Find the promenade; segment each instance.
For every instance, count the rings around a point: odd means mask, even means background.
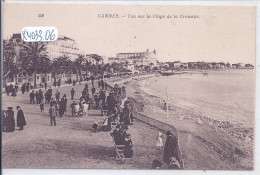
[[[15,108],[18,104],[23,109],[26,119],[27,124],[23,131],[19,131],[17,127],[15,131],[10,133],[2,132],[2,168],[80,168],[123,169],[151,169],[151,164],[153,159],[158,159],[162,161],[163,149],[159,150],[155,147],[156,136],[159,130],[149,125],[135,120],[133,125],[130,125],[128,131],[132,136],[134,154],[133,158],[121,161],[115,160],[115,155],[112,140],[110,133],[101,131],[93,132],[92,125],[97,119],[102,123],[106,116],[100,116],[100,109],[89,109],[89,114],[87,118],[77,117],[56,117],[57,126],[51,126],[48,112],[49,106],[45,104],[45,111],[41,113],[39,105],[35,104],[29,104],[29,93],[22,94],[20,93],[15,97],[7,96],[3,93],[2,109],[7,109],[8,106],[13,106],[15,113],[15,120],[17,112]],[[74,101],[78,102],[85,83],[74,86],[70,85],[63,85],[59,88],[52,87],[54,95],[57,89],[60,91],[61,95],[66,94],[68,98],[68,106],[73,102],[70,99],[70,91],[73,86],[76,92]],[[70,116],[70,108],[67,112]],[[168,168],[164,164],[162,168]],[[89,81],[89,88],[92,86]],[[42,88],[44,94],[46,90]]]

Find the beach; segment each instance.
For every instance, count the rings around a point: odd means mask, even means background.
[[[208,76],[196,75],[176,75],[168,77],[164,77],[157,74],[151,75],[139,76],[115,80],[113,83],[124,84],[127,88],[127,96],[134,100],[134,110],[135,110],[147,116],[174,126],[179,132],[179,143],[185,165],[185,169],[225,169],[229,170],[236,169],[242,169],[253,170],[253,143],[254,137],[253,133],[254,123],[254,93],[254,77],[252,72],[248,73],[246,69],[237,71],[230,70],[228,71],[210,71]],[[168,81],[169,113],[168,118],[163,106],[163,100],[167,100],[166,95],[166,85]]]

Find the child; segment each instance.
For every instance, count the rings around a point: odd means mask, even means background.
[[[163,133],[159,132],[156,142],[156,148],[157,146],[160,150],[163,146],[162,135],[162,134]]]
[[[160,160],[154,159],[152,165],[152,169],[160,169],[160,168],[163,164]]]
[[[40,109],[42,113],[44,110],[44,103],[42,101],[40,104]]]
[[[97,121],[95,121],[93,125],[92,124],[92,128],[94,129],[94,132],[96,132],[98,128],[99,123],[98,119]]]

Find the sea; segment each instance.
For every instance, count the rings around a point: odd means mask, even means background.
[[[149,94],[160,97],[168,101],[169,105],[177,106],[194,112],[218,121],[226,121],[244,126],[244,127],[253,128],[254,124],[255,98],[255,70],[224,70],[222,71],[208,71],[208,76],[204,76],[201,74],[190,74],[190,73],[178,75],[164,76],[156,76],[140,82],[141,88],[143,90]]]

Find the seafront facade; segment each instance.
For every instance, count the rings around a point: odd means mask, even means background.
[[[164,135],[168,138],[169,132],[177,138],[178,161],[182,165],[178,168],[185,169],[252,169],[252,157],[253,130],[251,126],[243,127],[233,123],[235,119],[228,121],[222,118],[218,122],[219,110],[233,117],[238,110],[229,111],[228,105],[235,102],[229,99],[221,99],[228,104],[219,105],[216,98],[220,99],[223,92],[219,94],[219,89],[231,89],[237,82],[231,83],[230,87],[224,85],[214,91],[215,96],[206,104],[206,100],[213,93],[206,94],[200,91],[205,86],[204,90],[212,92],[215,81],[223,83],[222,79],[210,73],[207,77],[186,74],[181,76],[162,77],[157,72],[164,71],[189,72],[188,70],[200,73],[204,70],[220,70],[215,72],[221,73],[221,70],[230,70],[251,69],[255,68],[252,64],[211,62],[183,62],[179,61],[165,62],[157,62],[157,50],[132,53],[119,53],[114,57],[109,58],[105,65],[103,57],[97,54],[80,54],[76,41],[66,37],[60,37],[56,43],[44,43],[42,51],[35,49],[33,44],[23,43],[15,34],[13,39],[9,42],[5,43],[7,47],[4,54],[4,62],[13,61],[15,66],[5,67],[6,78],[17,77],[5,84],[5,104],[16,104],[24,107],[26,113],[33,111],[36,116],[28,115],[28,122],[32,128],[28,127],[30,132],[34,131],[37,126],[32,123],[40,124],[43,131],[47,129],[43,116],[49,116],[47,111],[38,112],[40,106],[29,104],[28,94],[19,92],[22,84],[27,86],[30,93],[30,104],[33,93],[41,88],[45,94],[45,106],[50,108],[52,103],[48,103],[47,97],[49,92],[48,87],[56,92],[50,93],[57,101],[57,108],[60,109],[60,98],[56,96],[57,90],[60,94],[71,95],[65,108],[68,112],[66,119],[61,117],[57,119],[58,127],[66,132],[75,134],[81,140],[81,134],[87,132],[89,135],[86,140],[76,142],[80,145],[77,150],[71,149],[74,144],[64,149],[66,153],[71,151],[76,155],[87,155],[80,158],[80,160],[96,161],[95,156],[102,160],[105,159],[103,167],[116,166],[109,154],[110,148],[116,149],[117,159],[120,154],[117,149],[117,144],[111,143],[112,147],[107,145],[112,141],[109,137],[102,135],[97,128],[95,130],[95,124],[104,127],[109,117],[118,116],[117,124],[128,123],[122,117],[128,116],[126,111],[131,111],[132,119],[130,123],[133,124],[134,119],[140,120],[153,127],[152,132],[147,125],[140,124],[136,121],[137,125],[128,130],[133,134],[134,142],[137,142],[136,154],[131,153],[134,164],[129,168],[148,168],[150,152],[161,158],[164,150],[160,148],[156,151],[152,139],[156,135]],[[75,121],[73,103],[81,103],[83,98],[90,107],[89,116],[79,121]],[[117,101],[123,109],[112,110],[114,115],[103,113],[113,105],[112,101],[100,100],[105,91],[105,99],[110,99],[113,94],[121,94],[126,89],[127,99],[118,97]],[[58,147],[53,142],[55,150],[53,154],[60,157],[59,148],[73,141],[73,135],[67,138],[64,134],[60,135],[64,141]],[[24,57],[24,45],[30,46],[38,52],[38,59],[34,59],[30,52]],[[95,133],[102,139],[97,139],[104,144],[87,145],[89,152],[85,150],[85,142],[89,143]],[[94,165],[75,164],[79,160],[76,156],[71,167],[84,168],[90,168]],[[61,167],[59,163],[55,158],[50,165],[45,159],[40,159],[51,168]],[[4,148],[7,157],[9,151],[13,151],[20,148],[9,148],[8,144],[15,144],[6,140]],[[140,139],[140,133],[146,133],[148,130],[155,135],[150,135],[144,140]],[[6,158],[4,165],[12,168],[12,159]],[[205,113],[195,113],[208,105],[209,110]],[[142,81],[154,81],[143,83],[159,89],[150,89],[142,85]],[[42,167],[42,164],[26,164],[29,167]],[[43,143],[44,146],[39,148],[39,152],[50,146]],[[72,156],[68,155],[62,162],[67,163]],[[241,153],[249,164],[245,164],[241,159]],[[195,89],[196,101],[190,102],[194,94]],[[164,92],[165,86],[169,86],[170,92]],[[34,136],[32,141],[37,143],[41,142]],[[30,64],[25,66],[23,61],[28,59]],[[37,148],[31,152],[38,157]],[[252,111],[245,111],[248,115],[252,118]],[[170,162],[166,162],[163,169],[167,169]],[[246,104],[252,107],[252,98]],[[234,95],[242,97],[240,90]],[[242,109],[242,105],[237,102],[235,106],[229,108],[236,108],[237,103]],[[200,161],[193,163],[194,156]],[[44,132],[39,132],[40,137],[44,137]],[[117,168],[125,168],[125,166],[116,165]],[[217,165],[211,166],[215,162],[221,162]],[[54,142],[60,142],[58,136]],[[146,153],[143,147],[151,151]],[[148,158],[142,163],[142,157]],[[226,93],[228,98],[233,93]],[[9,54],[15,51],[12,58]],[[100,150],[104,150],[103,154],[99,154]],[[35,83],[35,86],[30,86],[30,83]],[[142,125],[142,130],[136,128]],[[152,91],[157,93],[148,95]],[[115,129],[109,124],[111,130]],[[14,88],[15,83],[19,88]],[[219,140],[214,140],[214,135]],[[253,70],[240,70],[244,71],[255,71]],[[207,85],[207,79],[211,84]],[[210,159],[207,155],[213,155]],[[89,94],[88,99],[85,94]],[[13,101],[16,99],[17,104]],[[164,139],[162,144],[166,142]],[[26,156],[31,154],[23,154]]]

